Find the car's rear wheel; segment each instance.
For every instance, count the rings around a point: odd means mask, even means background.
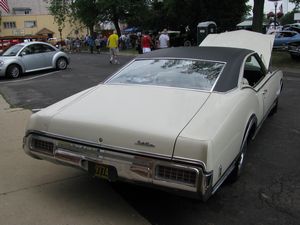
[[[56,63],[56,68],[59,70],[65,70],[67,68],[68,64],[67,59],[63,57],[62,57],[58,59]]]
[[[233,170],[229,176],[228,177],[229,182],[233,183],[233,182],[237,181],[240,176],[242,171],[244,167],[245,161],[245,157],[247,149],[248,141],[246,140],[240,153],[238,160],[236,161],[235,166]]]
[[[9,66],[8,67],[6,71],[6,76],[10,78],[19,78],[21,76],[22,72],[20,66],[16,65],[17,64],[13,64]]]

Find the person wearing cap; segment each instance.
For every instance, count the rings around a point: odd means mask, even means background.
[[[167,29],[164,29],[160,35],[159,38],[159,48],[168,48],[169,46],[169,41],[170,39],[168,35]]]

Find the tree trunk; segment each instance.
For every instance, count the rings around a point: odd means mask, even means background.
[[[253,19],[252,30],[258,32],[262,33],[263,31],[263,23],[264,11],[263,13],[264,7],[264,1],[266,0],[254,0],[253,15]]]
[[[113,22],[115,26],[117,33],[119,37],[121,36],[121,32],[118,21],[117,22]]]
[[[92,37],[94,34],[94,24],[90,24],[88,28],[89,28],[90,34]]]
[[[116,30],[119,37],[121,36],[121,31],[119,25],[119,20],[117,16],[114,16],[113,18],[113,22]]]

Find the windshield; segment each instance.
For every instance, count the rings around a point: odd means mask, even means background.
[[[15,45],[6,50],[3,54],[3,56],[16,56],[19,51],[25,46],[23,45]]]
[[[210,91],[214,85],[224,66],[224,63],[199,60],[179,59],[144,59],[135,61],[123,70],[106,82],[108,84],[128,84],[147,85],[162,86],[183,88]]]

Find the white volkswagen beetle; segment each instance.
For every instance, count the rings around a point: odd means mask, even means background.
[[[120,180],[153,186],[201,198],[205,200],[214,193],[226,178],[237,179],[241,170],[249,141],[254,138],[262,123],[270,113],[276,112],[278,101],[282,86],[282,72],[268,70],[274,37],[245,31],[239,31],[207,36],[201,47],[175,48],[160,50],[139,56],[103,83],[63,100],[32,115],[28,125],[24,141],[24,151],[34,158],[47,160],[57,163],[78,167],[89,172],[93,175],[113,181]]]

